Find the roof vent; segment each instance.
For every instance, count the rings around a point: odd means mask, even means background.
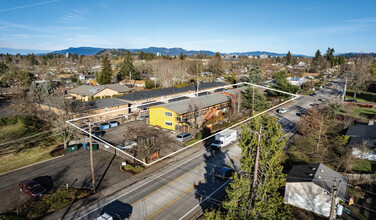
[[[313,176],[312,172],[311,174],[310,172],[309,176]]]
[[[321,172],[324,172],[324,170],[320,169]]]
[[[314,168],[313,166],[312,170],[316,170],[315,166]]]
[[[319,179],[321,179],[321,176],[318,176]]]

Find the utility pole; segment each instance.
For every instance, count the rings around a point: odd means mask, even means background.
[[[254,86],[252,86],[252,117],[254,114]]]
[[[255,189],[257,182],[258,174],[259,158],[260,146],[261,138],[262,128],[261,125],[258,134],[257,151],[256,153],[255,166],[254,174],[252,188],[251,200],[253,200],[254,195],[255,191]]]
[[[333,189],[332,196],[332,200],[330,214],[329,220],[333,220],[336,219],[336,210],[335,212],[336,204],[336,199],[338,194],[338,190],[341,184],[341,181],[339,181],[339,187],[335,186],[335,182],[334,180]]]
[[[346,96],[347,84],[347,76],[345,79],[345,84],[342,97],[342,101],[344,101]]]
[[[90,150],[89,148],[90,154],[91,169],[92,177],[92,187],[94,192],[96,191],[95,186],[95,177],[94,170],[93,157],[92,138],[92,133],[91,124],[89,121],[89,127],[90,139],[89,143],[90,141]]]
[[[197,90],[196,93],[198,97],[199,89],[199,81],[197,81]]]

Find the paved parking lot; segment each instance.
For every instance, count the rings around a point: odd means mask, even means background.
[[[80,149],[80,150],[68,153],[64,156],[8,173],[0,175],[0,193],[2,199],[0,201],[0,211],[8,210],[23,204],[31,198],[27,195],[19,191],[18,185],[20,182],[42,176],[50,176],[54,182],[54,188],[58,188],[65,187],[66,183],[74,187],[91,187],[91,179],[90,158],[89,153],[84,149]],[[99,150],[93,152],[95,172],[96,185],[99,191],[112,186],[130,177],[131,174],[122,172],[119,168],[123,159],[118,157],[114,157],[114,155],[105,151]]]

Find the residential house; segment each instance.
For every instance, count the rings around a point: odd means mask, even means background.
[[[360,123],[359,123],[354,126],[350,126],[345,134],[350,137],[349,144],[352,147],[352,151],[353,155],[359,158],[375,161],[376,161],[376,125],[375,125],[373,120],[371,120],[368,124]]]
[[[197,91],[202,91],[211,90],[213,91],[218,88],[222,87],[226,85],[225,83],[217,82],[205,82],[198,85],[191,85],[179,88],[175,87],[156,89],[144,91],[138,91],[121,96],[116,98],[129,102],[132,106],[132,113],[141,110],[137,106],[144,104],[152,104],[152,102],[168,102],[168,98],[169,99],[177,98],[183,96],[189,96],[193,97]]]
[[[346,201],[347,190],[349,179],[337,172],[320,163],[316,164],[309,164],[295,165],[290,171],[287,176],[284,198],[286,203],[318,214],[329,218],[331,207],[333,190],[337,187],[337,197],[335,201],[335,206],[337,211],[337,215],[341,215],[343,206],[339,204],[339,200]]]
[[[68,91],[68,94],[78,100],[88,101],[91,99],[109,97],[125,94],[132,91],[132,89],[124,85],[116,84],[107,84],[105,85],[92,86],[90,85],[82,85],[76,88],[72,89]]]
[[[305,78],[304,77],[300,78],[296,78],[288,77],[287,80],[288,80],[290,84],[295,85],[300,87],[302,84],[306,82]]]
[[[127,85],[133,87],[144,88],[145,86],[145,81],[143,80],[125,80],[118,82],[123,85]]]
[[[176,125],[184,126],[193,127],[194,124],[203,124],[207,120],[213,117],[226,112],[231,106],[231,102],[236,91],[235,90],[231,90],[220,93],[180,100],[180,101],[157,105],[149,108],[150,125],[157,126],[168,129],[173,130],[178,130]]]

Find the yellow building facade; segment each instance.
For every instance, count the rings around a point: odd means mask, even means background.
[[[149,120],[150,125],[156,126],[167,129],[171,130],[175,130],[175,126],[178,122],[177,123],[176,118],[180,115],[164,107],[151,107],[149,110]]]

